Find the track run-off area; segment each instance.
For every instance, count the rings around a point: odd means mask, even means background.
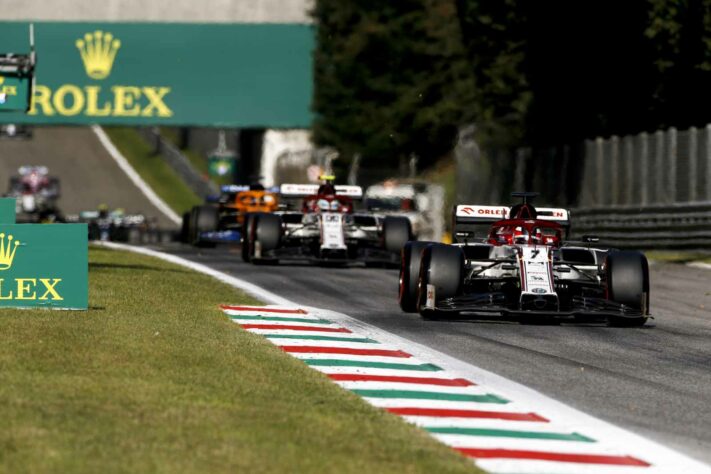
[[[275,312],[226,307],[224,312],[245,329],[261,335],[367,400],[425,428],[441,441],[479,459],[479,466],[492,472],[711,472],[711,414],[708,403],[711,390],[711,355],[710,270],[674,264],[651,264],[653,318],[642,328],[613,328],[600,324],[525,325],[509,321],[465,317],[443,321],[424,321],[417,315],[402,313],[396,303],[397,270],[356,268],[338,268],[301,265],[255,266],[241,262],[237,248],[199,249],[173,244],[152,248],[170,256],[182,258],[221,279],[232,279],[267,303],[279,305]]]

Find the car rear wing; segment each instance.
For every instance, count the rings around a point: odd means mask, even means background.
[[[280,194],[286,198],[295,198],[311,196],[317,194],[320,185],[316,184],[282,184],[280,188]],[[360,186],[350,185],[335,185],[336,194],[340,196],[344,196],[356,199],[362,199],[363,195],[363,191]]]
[[[474,240],[485,239],[488,235],[490,225],[500,220],[508,218],[511,208],[507,206],[473,205],[457,205],[454,210],[453,223],[453,238],[455,242],[460,242],[466,240]],[[536,208],[538,219],[555,222],[561,225],[567,232],[570,227],[570,212],[562,208]]]
[[[253,186],[247,185],[240,185],[233,184],[229,185],[224,185],[220,187],[221,193],[234,193],[247,191],[254,190]],[[262,189],[267,192],[278,193],[280,188],[276,186],[273,187]]]
[[[48,168],[45,166],[35,166],[25,165],[18,168],[18,172],[20,176],[25,176],[33,172],[37,173],[43,176],[48,175]]]

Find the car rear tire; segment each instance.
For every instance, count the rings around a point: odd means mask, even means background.
[[[641,312],[644,316],[638,317],[629,317],[619,316],[610,318],[610,325],[617,326],[631,327],[644,325],[648,319],[650,291],[648,261],[642,253],[634,251],[618,251],[608,254],[606,261],[607,299],[623,304]]]
[[[185,212],[182,216],[181,231],[180,229],[179,241],[183,243],[189,243],[190,218],[191,212]]]
[[[254,221],[253,242],[251,242],[252,253],[251,258],[252,263],[259,264],[278,264],[278,259],[265,257],[256,258],[254,254],[254,250],[258,244],[262,253],[278,249],[280,244],[282,232],[282,221],[280,215],[262,213],[255,216]]]
[[[22,185],[20,177],[14,176],[9,179],[8,192],[9,193],[21,193],[22,191]]]
[[[446,313],[426,308],[427,285],[433,285],[435,290],[435,303],[440,300],[457,296],[461,293],[464,271],[464,255],[460,247],[442,244],[434,244],[425,248],[422,253],[422,257],[418,280],[418,311],[424,319],[441,319]]]
[[[193,210],[194,229],[193,241],[196,246],[215,246],[211,243],[200,241],[200,234],[204,232],[212,232],[218,230],[219,218],[217,206],[207,205],[196,206]]]
[[[382,229],[384,248],[390,252],[399,253],[407,242],[413,240],[411,223],[408,218],[400,216],[386,216],[384,219]]]
[[[47,189],[47,193],[54,199],[58,199],[61,194],[61,189],[60,182],[59,178],[55,177],[49,177],[49,183]]]
[[[244,217],[241,232],[241,254],[243,262],[249,262],[251,258],[252,251],[251,246],[251,237],[253,233],[254,221],[256,214],[254,213],[247,213]]]
[[[433,244],[433,242],[423,241],[409,241],[403,247],[401,253],[401,261],[399,281],[399,289],[398,298],[400,307],[404,312],[413,313],[417,312],[418,282],[422,253],[425,248]]]

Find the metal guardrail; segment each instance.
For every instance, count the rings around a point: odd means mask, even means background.
[[[706,202],[662,205],[641,207],[637,206],[613,206],[601,208],[587,208],[572,210],[572,234],[575,239],[587,234],[598,235],[602,243],[613,247],[647,249],[711,249],[711,202]]]
[[[191,162],[180,151],[177,147],[160,135],[157,131],[152,128],[139,128],[139,132],[157,151],[166,162],[183,180],[197,195],[203,198],[207,196],[219,194],[219,187],[200,174],[193,166]]]

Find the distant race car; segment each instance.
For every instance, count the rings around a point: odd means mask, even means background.
[[[78,214],[66,215],[66,222],[88,224],[88,240],[140,243],[144,241],[146,236],[157,231],[157,225],[142,214],[125,214],[122,209],[109,210],[106,206],[102,205],[96,210],[83,211]]]
[[[423,242],[408,242],[402,252],[399,292],[400,307],[407,312],[419,312],[423,317],[435,319],[462,312],[483,313],[515,317],[522,321],[539,321],[553,318],[588,319],[605,319],[615,326],[642,326],[649,317],[650,284],[647,259],[642,253],[599,248],[593,245],[598,239],[592,236],[583,236],[583,242],[564,242],[570,223],[570,212],[564,209],[535,208],[529,201],[536,193],[513,193],[524,201],[510,208],[504,206],[456,205],[454,220],[454,245]]]
[[[441,241],[443,236],[444,228],[444,221],[442,214],[444,203],[444,189],[439,185],[422,182],[416,182],[392,180],[387,181],[369,186],[365,192],[364,202],[367,209],[372,212],[384,215],[399,215],[407,217],[411,222],[414,234],[419,240]]]
[[[181,241],[194,245],[212,245],[222,242],[239,242],[241,238],[240,233],[247,213],[264,212],[268,213],[276,211],[279,205],[278,194],[278,188],[265,189],[262,185],[226,185],[221,187],[221,195],[211,202],[196,207],[183,215],[181,231]]]
[[[334,186],[332,177],[324,177],[324,185],[298,184],[282,184],[280,191],[282,199],[303,199],[299,210],[283,210],[272,213],[251,213],[246,217],[242,235],[242,255],[244,260],[256,263],[276,263],[282,260],[304,260],[323,263],[363,262],[367,265],[386,264],[397,265],[401,248],[412,236],[411,224],[407,218],[399,216],[384,216],[368,212],[355,212],[353,199],[362,199],[362,189],[358,186]]]
[[[31,139],[33,135],[32,129],[30,126],[19,124],[0,124],[0,139],[25,139],[23,140]]]
[[[60,182],[58,178],[49,176],[47,166],[23,166],[18,169],[18,175],[10,177],[7,197],[16,198],[16,212],[18,221],[41,222],[54,222],[62,219],[57,203],[60,196]]]

